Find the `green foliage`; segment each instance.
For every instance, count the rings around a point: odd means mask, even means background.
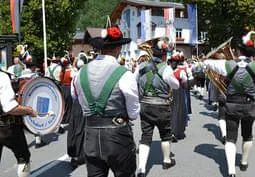
[[[107,16],[111,14],[113,10],[117,5],[119,1],[120,0],[110,0],[104,1],[92,0],[88,0],[85,5],[85,7],[84,9],[80,11],[80,19],[78,23],[77,22],[77,27],[83,30],[88,27],[99,28],[103,28],[106,23]]]
[[[72,39],[76,31],[76,21],[79,13],[79,9],[83,8],[85,3],[84,0],[54,0],[50,1],[45,1],[46,28],[47,40],[47,52],[50,57],[54,52],[58,56],[64,56],[64,50],[67,50],[68,46],[72,43]],[[21,28],[23,39],[23,43],[32,43],[32,53],[38,56],[40,61],[43,56],[43,29],[42,6],[41,1],[35,0],[29,0],[24,6],[22,11],[22,15]]]
[[[4,35],[9,34],[12,32],[12,28],[10,14],[9,1],[5,0],[0,0],[0,5],[1,3],[0,10],[0,35]]]
[[[45,3],[46,25],[47,41],[47,54],[51,57],[53,53],[56,53],[56,56],[64,56],[64,50],[67,50],[71,43],[74,35],[76,31],[76,22],[79,15],[79,10],[84,8],[86,2],[83,0],[46,0]],[[43,37],[43,29],[42,6],[42,0],[25,0],[23,6],[21,17],[21,28],[22,44],[32,44],[31,54],[37,58],[37,62],[40,63],[43,61],[44,52]],[[4,0],[0,0],[1,5],[0,8],[0,34],[11,34],[12,32],[10,14],[9,1]]]
[[[198,6],[198,21],[199,31],[208,31],[209,43],[214,47],[218,45],[226,40],[233,35],[234,39],[232,43],[234,48],[238,42],[238,41],[243,34],[243,30],[245,26],[255,27],[255,20],[254,22],[255,14],[255,0],[197,0],[196,2]],[[190,0],[185,0],[185,3],[190,3]]]

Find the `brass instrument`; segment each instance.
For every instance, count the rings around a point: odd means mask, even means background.
[[[150,60],[153,58],[153,50],[152,52],[151,48],[154,44],[155,41],[157,41],[161,40],[167,42],[169,41],[169,38],[167,37],[156,37],[158,38],[154,38],[150,40],[144,42],[139,45],[138,44],[138,48],[145,51],[146,53],[147,54],[143,54],[140,56],[139,57],[137,61],[138,61],[138,64],[142,63],[145,57],[145,61]]]
[[[153,52],[151,48],[154,44],[155,46],[155,41],[159,41],[160,40],[166,42],[170,41],[168,37],[157,37],[159,38],[154,38],[138,45],[139,49],[144,50],[146,53],[139,56],[138,61],[137,59],[138,63],[138,64],[142,63],[145,58],[145,61],[149,61],[153,59]],[[169,91],[169,101],[172,102],[173,98],[172,89],[170,86]]]
[[[231,48],[231,43],[232,37],[220,45],[214,50],[213,50],[206,55],[206,58],[217,59],[225,59],[229,60],[234,59],[234,55]],[[210,69],[208,69],[207,68],[206,73],[208,77],[217,88],[220,92],[222,95],[226,97],[226,91],[227,89],[225,77],[221,75]]]

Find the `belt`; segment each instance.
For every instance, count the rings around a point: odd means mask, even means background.
[[[128,119],[123,118],[119,117],[111,117],[95,116],[88,116],[90,117],[86,117],[86,127],[90,127],[105,128],[109,128],[113,127],[111,128],[122,126],[126,126],[128,123]]]
[[[227,95],[226,100],[226,102],[231,103],[241,103],[246,104],[253,103],[255,101],[253,97],[246,95]]]
[[[9,115],[4,115],[6,116],[1,116],[0,119],[0,126],[6,126],[15,125],[19,125],[23,124],[23,119],[21,117],[17,116]]]

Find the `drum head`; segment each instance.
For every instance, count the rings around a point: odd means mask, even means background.
[[[51,133],[55,131],[58,127],[61,122],[64,112],[64,99],[61,90],[58,85],[56,85],[54,81],[48,78],[35,78],[25,83],[19,92],[20,96],[18,100],[22,106],[29,106],[38,112],[37,118],[29,116],[24,116],[24,123],[29,130],[33,133],[42,135]]]

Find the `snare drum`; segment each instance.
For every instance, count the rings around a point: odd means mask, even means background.
[[[63,95],[61,89],[52,79],[45,77],[39,77],[29,80],[19,89],[18,94],[17,100],[20,105],[27,106],[31,107],[38,112],[38,117],[24,116],[24,123],[29,130],[33,133],[43,135],[53,133],[58,127],[61,122],[64,112],[64,100]]]

